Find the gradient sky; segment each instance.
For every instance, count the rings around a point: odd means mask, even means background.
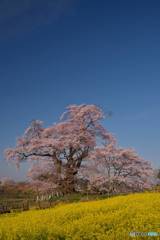
[[[0,177],[7,176],[19,180],[24,178],[27,166],[22,166],[18,173],[13,165],[8,166],[3,156],[4,148],[15,146],[16,138],[21,135],[32,119],[41,119],[47,126],[58,120],[59,116],[69,104],[93,103],[101,106],[106,112],[111,110],[113,114],[111,118],[104,121],[104,125],[117,136],[119,145],[123,147],[134,147],[143,158],[152,161],[154,167],[159,167],[160,153],[160,28],[160,1],[148,1],[136,0],[132,1],[124,0],[101,1],[95,0],[89,1],[81,0],[0,0],[0,7],[0,135]]]

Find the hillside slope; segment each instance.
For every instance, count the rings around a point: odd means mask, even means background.
[[[160,193],[142,193],[140,194],[133,194],[126,196],[113,197],[109,199],[90,202],[85,202],[59,205],[53,209],[41,210],[35,210],[16,214],[4,215],[0,217],[0,240],[47,240],[96,240],[104,240],[108,239],[113,240],[142,239],[153,239],[153,237],[130,237],[129,233],[134,231],[137,232],[160,232]],[[155,239],[160,239],[160,236]]]

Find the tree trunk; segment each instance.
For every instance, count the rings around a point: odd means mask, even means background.
[[[56,177],[55,182],[57,186],[56,189],[57,195],[61,195],[63,191],[62,181],[61,177],[62,169],[62,162],[58,159],[56,157],[55,163],[56,173]]]
[[[65,176],[63,183],[64,194],[65,193],[71,193],[75,192],[75,176],[77,172],[78,171],[76,171],[72,168],[71,167],[67,167],[66,169]]]

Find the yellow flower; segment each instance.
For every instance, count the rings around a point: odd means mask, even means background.
[[[133,194],[126,196],[113,197],[109,199],[96,201],[67,204],[64,204],[51,209],[41,210],[33,210],[26,212],[14,214],[2,215],[0,217],[0,240],[55,240],[118,240],[130,240],[131,238],[130,234],[135,232],[142,234],[149,232],[160,232],[160,193],[142,193],[140,194]],[[153,237],[149,236],[148,237],[138,236],[133,239],[153,239]],[[156,239],[156,240],[160,239],[160,234]]]

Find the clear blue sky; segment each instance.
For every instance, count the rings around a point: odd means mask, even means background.
[[[102,1],[94,0],[90,1],[82,0],[13,0],[2,0],[0,4],[0,176],[9,176],[19,179],[23,179],[26,167],[24,165],[18,173],[13,166],[7,166],[2,153],[6,147],[14,146],[17,137],[21,135],[32,119],[39,119],[44,121],[46,126],[55,122],[68,104],[94,103],[102,106],[105,111],[111,110],[113,114],[112,118],[104,121],[104,125],[117,136],[120,146],[126,147],[130,146],[136,149],[141,156],[152,162],[155,167],[160,166],[160,87],[160,1],[146,1],[138,0],[132,1],[125,0]]]

